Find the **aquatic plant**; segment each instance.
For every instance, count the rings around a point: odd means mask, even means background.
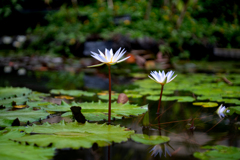
[[[127,52],[123,49],[122,51],[120,47],[116,52],[117,53],[113,54],[113,50],[111,49],[112,50],[105,49],[105,54],[104,54],[99,50],[98,50],[100,54],[99,54],[92,52],[91,51],[92,55],[91,56],[96,59],[102,62],[102,63],[96,65],[88,66],[91,67],[95,67],[100,66],[106,64],[108,66],[109,76],[109,102],[108,119],[108,123],[112,122],[111,121],[111,65],[113,65],[117,63],[119,63],[129,58],[131,56],[121,59],[120,61],[120,58]]]
[[[160,107],[161,105],[161,101],[163,89],[165,84],[170,82],[177,76],[176,74],[173,78],[172,75],[173,77],[174,73],[173,71],[170,71],[165,74],[165,72],[163,71],[161,72],[153,71],[149,74],[152,76],[148,76],[148,77],[156,82],[161,84],[162,86],[159,100],[157,114],[159,114]]]
[[[228,110],[225,106],[224,107],[222,103],[217,110],[218,111],[216,111],[220,118],[224,118],[225,116],[224,112],[225,113],[227,113],[231,110]]]

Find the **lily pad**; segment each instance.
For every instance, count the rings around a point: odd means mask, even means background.
[[[236,99],[221,99],[216,101],[221,102],[230,103],[233,104],[240,105],[240,100]]]
[[[231,111],[227,114],[232,115],[235,111],[236,114],[240,114],[240,106],[236,106],[232,107],[228,107],[228,109]]]
[[[5,99],[10,98],[21,96],[24,96],[29,94],[33,91],[27,88],[20,88],[8,87],[2,88],[1,86],[0,91],[0,99],[4,99],[5,97]]]
[[[198,105],[206,108],[211,107],[217,107],[218,105],[218,103],[210,102],[196,102],[192,104],[194,105]]]
[[[95,95],[95,93],[91,92],[84,91],[80,90],[69,90],[57,89],[53,89],[49,92],[52,94],[61,95],[59,94],[63,95],[67,95],[77,97],[86,96],[91,97]]]
[[[15,101],[16,105],[21,105],[27,102],[28,101],[28,97],[26,96],[22,96],[20,97],[12,98],[8,99],[4,99],[0,100],[0,106],[8,108],[8,107],[12,107],[12,105]]]
[[[42,148],[31,146],[22,145],[18,143],[8,140],[10,139],[17,138],[21,137],[25,135],[25,133],[20,133],[19,131],[15,130],[7,132],[8,131],[2,131],[0,134],[0,155],[1,159],[8,160],[18,159],[19,160],[44,160],[51,159],[54,155],[54,148]]]
[[[44,110],[39,110],[35,111],[30,108],[25,108],[27,109],[23,109],[12,111],[8,111],[4,110],[0,111],[0,126],[4,127],[7,126],[11,126],[12,122],[17,118],[18,118],[20,122],[27,122],[27,121],[31,122],[38,121],[41,117],[41,119],[45,119],[49,114]]]
[[[108,99],[109,101],[109,95],[98,95],[99,99],[107,101]],[[111,100],[114,101],[112,100],[117,100],[118,98],[118,94],[113,94],[115,95],[111,95]]]
[[[171,139],[169,137],[163,136],[154,135],[150,136],[143,134],[135,134],[131,136],[131,139],[135,141],[136,142],[137,142],[148,145],[155,145],[167,142]]]
[[[94,121],[98,121],[109,118],[108,117],[108,103],[106,103],[99,101],[100,102],[95,103],[97,102],[87,103],[89,102],[81,103],[77,103],[73,102],[73,103],[69,105],[66,103],[62,102],[64,103],[64,108],[68,110],[69,110],[71,106],[79,106],[83,109],[80,110],[87,120]],[[115,103],[112,103],[111,109],[112,115],[111,113],[111,118],[121,119],[124,116],[128,116],[132,115],[133,116],[137,116],[146,112],[148,109],[147,105],[142,106],[140,107],[136,105],[129,104],[129,102],[122,104],[114,102]],[[72,113],[66,113],[61,116],[63,117],[68,117],[68,116],[72,117],[71,114]],[[55,110],[50,110],[53,111]]]
[[[20,142],[27,142],[30,144],[35,144],[38,146],[46,147],[47,146],[52,145],[52,147],[61,148],[69,148],[78,149],[81,147],[86,148],[90,148],[96,142],[100,147],[107,146],[112,144],[112,142],[119,143],[125,141],[127,141],[131,134],[135,133],[134,132],[123,127],[104,124],[90,123],[86,122],[85,124],[80,124],[76,122],[68,123],[61,121],[60,123],[56,123],[51,125],[49,123],[45,123],[42,125],[36,125],[24,127],[19,127],[19,130],[23,131],[27,133],[25,136],[18,138],[13,139]],[[30,133],[39,133],[33,135]]]
[[[43,100],[43,97],[46,97],[51,95],[49,94],[39,92],[35,92],[35,91],[31,93],[28,97],[29,100],[32,101],[39,101]]]
[[[195,99],[193,97],[187,96],[172,96],[170,97],[166,96],[162,96],[162,99],[160,100],[165,101],[173,101],[177,100],[179,102],[193,102]],[[154,101],[159,100],[160,96],[149,96],[148,95],[147,100],[153,100]]]
[[[206,146],[201,148],[206,149],[211,149],[206,151],[201,153],[202,152],[196,152],[194,153],[194,157],[204,160],[210,159],[213,160],[227,160],[225,159],[232,160],[239,160],[240,154],[240,148],[235,147],[231,147],[219,145],[215,146]]]

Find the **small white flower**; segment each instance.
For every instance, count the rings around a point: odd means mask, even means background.
[[[121,48],[120,48],[115,52],[117,53],[113,54],[113,50],[112,49],[110,50],[105,49],[105,54],[104,54],[99,50],[98,50],[100,54],[99,54],[92,52],[91,51],[92,55],[91,56],[100,61],[101,62],[102,62],[101,64],[90,66],[88,67],[95,67],[100,66],[104,64],[109,65],[113,65],[117,63],[119,63],[129,58],[130,56],[120,60],[120,58],[127,52],[123,50],[121,52]]]
[[[224,112],[225,114],[227,112],[228,114],[230,110],[226,110],[228,109],[224,106],[223,105],[222,103],[217,110],[218,111],[216,111],[220,118],[224,118],[225,116]]]
[[[177,75],[176,75],[173,77],[172,77],[174,73],[173,71],[170,71],[165,74],[165,73],[164,71],[160,72],[162,71],[156,72],[158,71],[153,71],[149,74],[152,75],[148,77],[150,78],[156,82],[161,84],[162,85],[163,85],[172,81]]]

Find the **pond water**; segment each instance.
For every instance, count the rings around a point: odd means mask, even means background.
[[[111,88],[118,93],[124,92],[129,98],[131,104],[136,104],[140,106],[148,104],[148,112],[137,116],[126,117],[112,121],[112,125],[120,125],[135,131],[135,133],[139,134],[167,136],[171,140],[165,143],[154,145],[148,145],[135,141],[130,138],[127,142],[115,143],[109,146],[101,147],[95,144],[89,149],[82,148],[78,149],[56,149],[53,159],[58,160],[68,159],[69,160],[91,159],[108,160],[128,159],[135,160],[168,159],[197,159],[192,155],[196,152],[202,152],[207,151],[201,146],[212,146],[219,145],[240,147],[239,124],[238,114],[232,113],[223,118],[216,114],[217,107],[223,104],[227,107],[238,107],[240,104],[239,72],[235,70],[233,74],[225,73],[211,73],[203,74],[192,73],[182,74],[177,72],[178,76],[163,90],[163,98],[160,115],[156,114],[159,96],[161,88],[150,82],[152,80],[145,80],[139,77],[147,77],[148,73],[140,75],[137,77],[123,79],[120,75],[112,76],[116,84]],[[40,73],[32,72],[22,76],[18,76],[14,73],[8,74],[4,73],[4,78],[1,78],[1,86],[27,87],[35,91],[49,93],[50,89],[58,88],[65,89],[74,89],[81,88],[81,89],[97,93],[106,90],[105,83],[99,83],[102,80],[97,80],[96,83],[99,88],[94,88],[87,89],[84,85],[84,75],[75,75],[63,73],[66,81],[68,76],[68,82],[58,83],[52,74],[44,74],[44,76]],[[96,94],[93,97],[83,96],[73,99],[77,102],[89,102],[93,101],[97,102],[99,99]],[[60,122],[63,118],[57,113],[42,122]],[[218,105],[214,107],[204,107],[197,105],[193,105],[194,102],[214,102]],[[61,99],[56,98],[52,95],[44,99],[51,102],[61,103]],[[69,103],[74,100],[65,100]],[[144,116],[149,113],[149,118]],[[102,101],[107,102],[105,97]],[[147,119],[144,124],[143,118]],[[228,81],[234,83],[229,85]],[[74,82],[76,79],[80,83]],[[135,81],[128,82],[130,79]],[[90,77],[95,74],[89,74]],[[172,99],[168,97],[177,97]],[[105,122],[99,121],[100,124]],[[102,78],[101,74],[98,78]],[[123,85],[122,89],[119,85]]]

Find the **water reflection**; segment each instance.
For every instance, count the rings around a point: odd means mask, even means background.
[[[167,153],[171,158],[172,155],[169,150],[168,147],[169,147],[174,150],[170,145],[168,141],[167,143],[159,144],[156,145],[149,151],[153,153],[150,155],[156,157],[159,153],[160,159],[162,155],[164,152],[164,157],[167,157]],[[160,137],[162,135],[161,130],[161,122],[160,124],[161,115],[160,115],[157,117],[158,121],[158,129]]]
[[[172,147],[168,144],[170,143],[166,143],[162,144],[159,144],[154,146],[154,147],[149,151],[153,153],[150,155],[156,157],[159,153],[160,159],[162,155],[164,152],[164,157],[168,156],[167,155],[167,154],[171,157],[172,156],[168,148],[168,145],[171,149]]]

